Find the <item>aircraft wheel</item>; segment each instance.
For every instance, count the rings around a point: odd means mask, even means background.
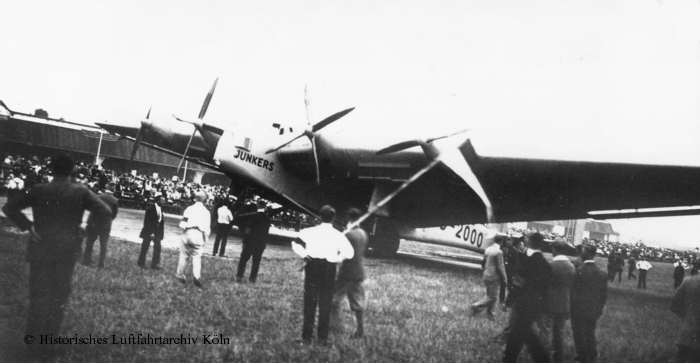
[[[372,248],[373,254],[379,257],[392,257],[396,255],[400,245],[400,239],[395,227],[389,221],[378,221],[375,230],[375,234],[370,237],[370,247]]]

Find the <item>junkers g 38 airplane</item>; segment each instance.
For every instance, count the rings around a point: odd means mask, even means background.
[[[315,123],[308,117],[309,101],[306,97],[307,125],[303,130],[278,124],[258,129],[224,129],[207,124],[203,120],[216,87],[216,81],[208,94],[196,120],[185,120],[174,116],[180,122],[151,120],[148,114],[139,127],[102,123],[97,124],[109,132],[135,141],[132,158],[141,144],[189,159],[221,171],[232,179],[232,194],[251,187],[260,196],[288,207],[315,215],[322,205],[331,204],[340,212],[352,206],[366,209],[371,217],[365,222],[372,235],[370,246],[381,254],[390,255],[397,251],[401,238],[462,248],[483,253],[495,232],[484,224],[524,221],[597,218],[602,219],[700,214],[700,162],[696,165],[659,165],[559,157],[562,150],[552,150],[552,158],[528,158],[518,151],[500,147],[497,153],[471,131],[402,142],[377,149],[367,147],[364,141],[325,131],[328,126],[351,112],[353,108],[346,109]],[[309,142],[293,142],[300,138],[307,138]],[[444,226],[461,226],[447,231]]]

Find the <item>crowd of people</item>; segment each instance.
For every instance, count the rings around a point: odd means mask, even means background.
[[[625,258],[632,256],[638,260],[643,257],[647,260],[655,262],[666,262],[673,263],[680,260],[687,265],[692,265],[698,263],[698,253],[691,251],[680,251],[668,248],[646,246],[643,242],[639,242],[631,244],[594,239],[586,238],[582,238],[582,245],[590,244],[596,246],[598,256],[606,257],[616,253]],[[573,242],[560,234],[549,231],[543,231],[536,229],[532,229],[509,228],[506,234],[509,236],[524,236],[530,233],[540,233],[548,241],[563,240],[571,244]]]
[[[122,208],[132,208],[145,209],[160,197],[164,198],[163,205],[167,212],[181,214],[186,207],[194,203],[194,193],[198,190],[204,191],[208,197],[204,204],[209,209],[220,207],[221,203],[226,200],[234,201],[236,198],[229,195],[229,187],[214,185],[186,182],[173,175],[171,179],[140,174],[120,173],[96,165],[78,162],[72,176],[74,181],[86,186],[95,193],[103,191],[108,182],[114,182],[114,195]],[[50,182],[54,179],[50,166],[50,158],[28,157],[6,155],[0,168],[0,188],[4,190],[10,199],[18,194],[25,192],[37,184]],[[279,228],[299,230],[303,226],[313,224],[312,216],[292,210],[284,210],[276,216],[275,223]],[[274,204],[266,200],[267,208],[272,208]]]
[[[9,199],[3,210],[10,219],[30,235],[27,257],[30,268],[29,295],[30,299],[26,335],[59,335],[64,309],[71,292],[71,283],[75,262],[82,256],[83,265],[91,265],[92,243],[100,237],[101,249],[99,267],[103,267],[111,225],[118,212],[117,189],[125,190],[137,184],[145,196],[147,192],[155,198],[146,211],[140,237],[142,241],[137,267],[146,268],[146,258],[152,242],[153,248],[150,268],[160,270],[160,242],[164,236],[164,207],[173,185],[193,200],[182,214],[180,256],[174,279],[186,285],[188,281],[186,273],[190,264],[194,284],[202,289],[201,270],[203,249],[215,220],[217,225],[217,239],[212,254],[222,256],[225,249],[225,237],[233,224],[237,225],[243,236],[235,282],[242,282],[248,260],[253,259],[249,282],[254,284],[271,224],[269,202],[259,198],[231,198],[225,188],[200,186],[142,178],[116,175],[93,166],[75,165],[70,157],[60,154],[44,165],[37,159],[6,158],[3,169],[13,181],[15,172],[35,181],[32,188],[17,188],[20,192]],[[564,354],[565,324],[570,319],[577,362],[595,362],[598,357],[595,334],[597,323],[605,309],[608,282],[613,280],[623,262],[623,256],[628,256],[640,273],[640,285],[651,267],[645,258],[657,252],[642,245],[629,246],[611,242],[586,241],[579,250],[579,256],[572,262],[565,254],[569,247],[564,239],[556,239],[551,246],[553,258],[551,262],[544,257],[545,235],[535,231],[528,231],[522,238],[507,238],[499,234],[484,253],[483,274],[487,297],[469,307],[473,316],[484,310],[489,317],[494,317],[497,300],[502,302],[501,309],[510,313],[502,333],[505,349],[502,357],[504,362],[516,362],[524,344],[535,362],[562,362]],[[311,344],[318,309],[317,340],[327,345],[331,321],[339,319],[338,308],[346,296],[356,317],[357,329],[353,337],[362,337],[364,330],[363,314],[366,304],[362,259],[367,243],[367,233],[352,223],[360,217],[360,211],[352,209],[347,212],[350,222],[347,233],[341,233],[333,225],[336,213],[332,207],[324,206],[320,211],[320,225],[303,229],[292,244],[293,251],[305,261],[303,323],[300,344]],[[687,295],[700,296],[700,284],[686,283],[680,271],[682,257],[676,254],[677,268],[674,275],[677,291],[672,311],[681,316],[696,314]],[[609,269],[607,274],[595,265],[595,258],[604,248],[608,255]],[[680,344],[679,357],[691,357],[700,353],[698,346]],[[28,350],[29,354],[53,356],[52,346],[38,350]],[[32,207],[34,220],[29,220],[21,211]],[[99,195],[91,191],[94,181],[102,191]],[[81,221],[85,210],[90,212],[87,223]],[[86,234],[88,238],[84,252],[81,245]],[[99,186],[102,175],[107,175],[104,185]],[[698,327],[685,325],[684,329],[690,331]]]
[[[104,266],[106,246],[101,237],[108,239],[112,221],[118,213],[118,203],[112,194],[116,183],[108,180],[99,196],[74,178],[75,164],[69,156],[60,154],[52,158],[50,165],[52,180],[37,184],[27,191],[13,197],[2,208],[3,212],[22,230],[30,233],[27,256],[29,263],[29,305],[26,332],[29,336],[59,336],[65,307],[71,292],[72,277],[76,263],[82,255],[82,262],[88,267],[91,263],[92,248],[81,249],[86,234],[90,246],[99,237],[101,241],[100,267]],[[311,344],[317,309],[319,318],[317,338],[320,344],[327,344],[332,309],[337,312],[343,299],[347,296],[356,315],[358,328],[353,336],[362,338],[363,332],[362,312],[365,305],[362,258],[367,243],[367,234],[357,226],[343,234],[333,226],[336,212],[331,206],[323,206],[320,211],[320,224],[303,230],[293,244],[293,250],[305,261],[304,306],[303,310],[304,320],[301,343]],[[190,264],[194,284],[202,289],[201,271],[203,248],[211,232],[212,213],[204,204],[211,198],[201,187],[193,192],[194,203],[184,210],[179,226],[182,230],[179,260],[174,279],[186,285],[188,279],[186,273]],[[255,284],[257,272],[271,222],[268,215],[267,203],[259,198],[255,205],[240,203],[232,219],[226,198],[216,213],[218,224],[237,224],[243,235],[241,256],[238,262],[236,281],[241,283],[248,259],[252,256],[253,262],[249,282]],[[146,258],[152,242],[154,247],[150,267],[160,271],[160,242],[163,238],[165,220],[163,208],[165,196],[160,195],[146,211],[141,232],[142,243],[137,266],[146,269]],[[53,359],[58,353],[53,345],[41,345],[27,350],[29,357],[44,360]],[[351,210],[347,212],[351,222],[357,220],[361,214],[358,210]],[[32,208],[33,220],[29,219],[22,211],[28,208]],[[84,211],[90,211],[86,224],[82,219]],[[341,267],[336,281],[336,264]]]

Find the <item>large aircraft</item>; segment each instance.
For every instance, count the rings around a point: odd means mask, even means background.
[[[271,127],[221,128],[203,122],[217,82],[207,94],[197,120],[153,120],[147,115],[139,127],[104,123],[97,124],[109,132],[135,141],[132,157],[141,144],[177,155],[214,168],[228,175],[232,181],[232,194],[248,188],[263,197],[288,207],[316,215],[322,205],[331,204],[340,212],[354,206],[366,210],[374,250],[390,256],[397,251],[401,238],[466,248],[481,253],[490,243],[478,243],[481,233],[487,238],[496,234],[485,224],[523,221],[597,218],[602,219],[700,214],[700,159],[696,165],[663,165],[626,162],[625,156],[609,161],[570,157],[561,147],[546,157],[531,157],[517,148],[501,147],[496,151],[480,138],[485,135],[469,130],[401,142],[379,148],[368,147],[369,133],[358,140],[328,131],[327,127],[353,111],[351,107],[314,123],[308,116],[308,96],[306,128],[275,124]],[[462,226],[461,243],[450,235],[425,232],[441,226]]]

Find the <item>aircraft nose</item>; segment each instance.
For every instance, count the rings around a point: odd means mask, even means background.
[[[139,127],[137,127],[126,125],[121,125],[113,123],[94,123],[98,126],[106,130],[112,134],[117,134],[123,136],[136,137],[137,132],[138,134]]]

